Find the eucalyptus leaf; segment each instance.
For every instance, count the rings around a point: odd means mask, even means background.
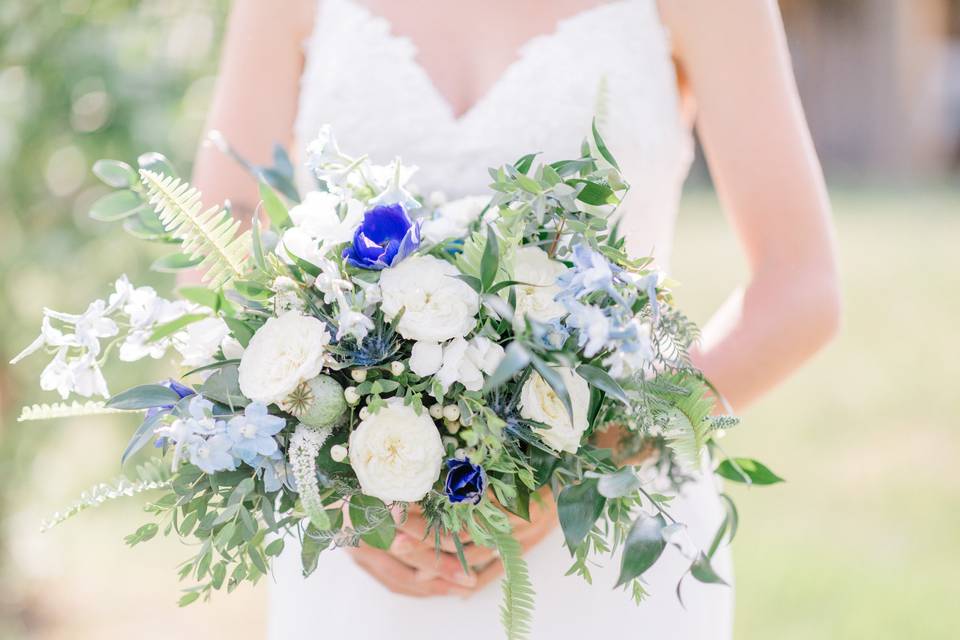
[[[208,378],[200,388],[200,393],[205,397],[230,407],[245,407],[250,401],[242,395],[238,381],[238,366],[231,364],[222,367]]]
[[[606,371],[591,365],[583,364],[576,368],[576,372],[590,384],[605,393],[609,396],[625,404],[629,402],[624,390]]]
[[[137,386],[117,394],[106,401],[105,406],[116,409],[136,410],[175,405],[180,400],[180,396],[174,391],[166,386],[154,384]]]
[[[118,188],[129,188],[138,183],[139,179],[138,174],[127,164],[121,161],[109,159],[102,159],[95,162],[92,169],[93,172],[102,182],[111,187]]]
[[[156,326],[150,336],[147,342],[154,342],[169,336],[194,323],[210,317],[207,313],[195,313],[193,314],[186,314],[174,320]]]
[[[292,224],[287,208],[277,195],[275,191],[267,184],[261,183],[259,186],[259,192],[264,208],[268,215],[273,226],[281,230],[289,228]]]
[[[154,271],[169,273],[176,272],[194,267],[200,264],[202,257],[192,257],[182,253],[177,252],[160,258],[156,260],[151,264],[150,269]]]
[[[606,500],[599,492],[597,487],[598,483],[597,479],[585,479],[581,483],[568,486],[562,490],[557,498],[557,507],[558,515],[567,546],[572,555],[576,549],[585,539],[602,513]]]
[[[179,176],[173,166],[165,156],[156,152],[149,152],[140,155],[138,158],[138,165],[140,169],[157,173],[176,178]]]
[[[89,215],[92,219],[103,222],[111,222],[128,218],[146,206],[139,195],[129,189],[110,193],[95,201],[89,210]]]
[[[641,512],[630,528],[624,543],[624,549],[622,555],[620,572],[616,586],[620,586],[640,576],[657,562],[666,545],[662,533],[666,523],[661,513],[654,516]]]
[[[350,520],[355,529],[361,530],[376,525],[371,530],[361,535],[362,540],[372,547],[385,550],[391,546],[396,534],[396,526],[391,515],[382,501],[374,497],[361,494],[356,494],[350,498],[349,508]],[[368,518],[370,512],[382,512],[382,517],[378,519]]]
[[[592,133],[594,141],[598,151],[607,162],[616,169],[619,170],[619,166],[607,147],[598,130],[596,123],[596,118],[594,118],[592,124]]]
[[[602,475],[598,480],[598,490],[600,494],[606,498],[618,498],[630,495],[634,493],[641,487],[641,483],[632,466],[625,466],[615,472]]]
[[[145,420],[136,430],[132,436],[121,457],[121,466],[125,464],[130,457],[145,446],[153,437],[158,423],[164,414],[158,412]]]
[[[719,576],[711,565],[708,557],[701,551],[690,567],[690,572],[693,577],[699,581],[705,583],[727,585],[728,583]]]
[[[758,461],[748,458],[727,458],[717,466],[716,473],[725,479],[746,484],[759,485],[769,485],[783,482],[784,480]]]
[[[251,327],[244,322],[238,319],[229,317],[224,317],[223,319],[235,339],[246,349],[255,332]]]
[[[487,237],[481,260],[481,286],[483,291],[489,290],[495,280],[499,267],[499,242],[493,225],[487,225]]]

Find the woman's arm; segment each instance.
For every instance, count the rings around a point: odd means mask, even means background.
[[[747,285],[733,294],[705,326],[700,348],[693,354],[696,363],[736,409],[741,409],[787,376],[831,338],[839,325],[840,300],[832,223],[823,176],[809,134],[795,84],[781,18],[775,0],[661,0],[661,12],[674,38],[675,52],[696,104],[698,132],[719,197],[745,252],[751,274]]]
[[[236,0],[231,12],[215,91],[205,131],[218,130],[241,155],[255,163],[269,163],[274,142],[289,146],[296,112],[303,59],[301,44],[312,24],[312,2],[301,0],[286,2],[283,10],[279,10],[276,4],[259,0]],[[203,192],[205,203],[230,201],[234,211],[243,216],[250,216],[259,201],[257,181],[233,160],[211,145],[201,145],[196,158],[192,183]]]

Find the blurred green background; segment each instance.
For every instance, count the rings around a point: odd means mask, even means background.
[[[955,638],[952,610],[960,566],[960,393],[960,344],[954,329],[960,312],[960,191],[951,187],[953,137],[949,80],[960,76],[949,63],[956,42],[950,29],[928,27],[956,13],[954,2],[922,2],[894,14],[899,21],[860,20],[849,7],[889,8],[903,3],[849,1],[839,23],[828,2],[783,2],[804,101],[834,189],[846,310],[840,338],[798,375],[751,409],[724,447],[766,461],[789,482],[766,491],[733,489],[741,508],[742,528],[737,543],[737,638]],[[101,192],[88,170],[93,160],[108,156],[132,161],[140,151],[160,150],[188,171],[213,86],[227,0],[67,0],[43,2],[0,2],[0,305],[8,312],[0,328],[0,362],[5,363],[35,336],[43,305],[79,311],[123,271],[137,282],[169,287],[172,279],[146,271],[157,252],[86,216],[87,205]],[[121,540],[142,518],[138,499],[110,505],[42,535],[38,524],[89,485],[120,473],[117,454],[134,425],[125,419],[17,424],[21,405],[57,399],[37,389],[43,357],[12,367],[0,363],[0,638],[169,638],[216,629],[215,637],[259,638],[265,632],[266,584],[181,610],[176,607],[175,563],[187,553],[177,541],[159,540],[128,550]],[[814,56],[845,29],[869,43],[888,37],[901,48],[905,32],[946,52],[936,66],[927,59],[897,59],[896,72],[936,69],[944,115],[934,138],[925,130],[890,150],[853,124],[867,107],[825,86]],[[701,168],[692,180],[682,206],[674,268],[680,302],[701,322],[746,275],[742,260]],[[115,385],[155,379],[164,367],[152,363],[107,370]],[[882,76],[890,57],[866,61],[856,76]],[[902,97],[907,115],[928,110],[929,91],[920,102]],[[833,122],[847,114],[849,131]],[[870,126],[884,121],[874,112]]]

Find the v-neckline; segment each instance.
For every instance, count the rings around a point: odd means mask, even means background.
[[[506,79],[525,63],[531,50],[537,45],[558,38],[569,26],[598,12],[614,6],[627,4],[632,0],[613,0],[600,3],[558,19],[550,30],[529,36],[515,49],[511,59],[495,78],[478,96],[474,101],[458,114],[453,103],[443,92],[435,82],[434,77],[420,59],[420,48],[412,37],[396,32],[391,21],[358,0],[344,0],[363,13],[368,20],[382,24],[385,36],[391,41],[403,43],[408,47],[409,54],[406,59],[421,77],[428,91],[442,108],[449,123],[454,126],[461,126],[496,95]]]

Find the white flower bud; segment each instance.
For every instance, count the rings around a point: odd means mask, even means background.
[[[460,416],[460,408],[456,405],[452,404],[444,407],[443,410],[443,415],[444,419],[452,422],[458,420]]]
[[[393,376],[400,376],[405,370],[405,366],[403,362],[395,361],[390,364],[390,370]]]
[[[465,458],[466,457],[466,453],[464,449],[460,448],[457,448],[454,454],[454,457],[459,460],[461,460]]]
[[[332,446],[330,452],[331,458],[336,462],[341,462],[347,458],[348,453],[348,449],[342,445],[338,444]]]
[[[360,398],[359,394],[356,387],[347,387],[344,391],[344,397],[347,403],[351,406],[355,406],[359,402]]]
[[[360,383],[364,382],[367,378],[367,373],[366,369],[361,369],[353,369],[350,373],[351,377],[355,382]]]
[[[433,419],[437,420],[443,417],[443,406],[440,404],[434,404],[429,407],[429,414]]]
[[[369,409],[365,406],[365,407],[361,408],[359,412],[359,416],[361,420],[365,420],[370,417],[370,413]]]
[[[459,431],[461,426],[460,422],[456,421],[447,421],[445,420],[444,424],[447,431],[451,434],[455,434]]]

